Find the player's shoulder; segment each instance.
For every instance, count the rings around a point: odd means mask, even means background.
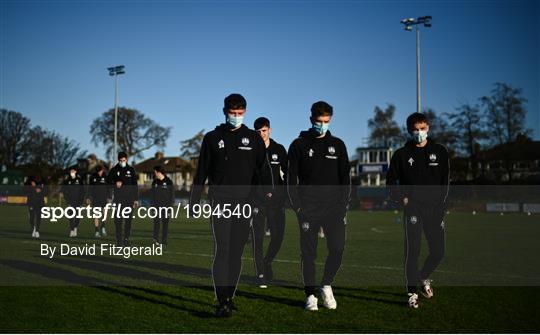
[[[329,139],[329,141],[333,143],[335,145],[337,145],[345,147],[345,145],[344,141],[340,138],[332,134],[330,134]]]
[[[399,159],[403,156],[407,154],[407,153],[410,149],[407,145],[403,145],[405,146],[400,147],[393,152],[392,157],[393,158]]]
[[[439,153],[448,154],[448,150],[446,146],[438,142],[434,141],[433,141],[430,143],[433,149]]]

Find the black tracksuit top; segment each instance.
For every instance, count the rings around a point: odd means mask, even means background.
[[[243,125],[239,129],[232,131],[228,124],[221,124],[212,131],[206,133],[203,139],[199,156],[197,170],[193,183],[190,204],[195,204],[199,203],[203,187],[207,178],[209,186],[209,198],[220,199],[248,199],[255,200],[255,191],[252,185],[259,185],[261,172],[266,162],[265,155],[265,145],[258,133]]]
[[[392,156],[389,169],[386,178],[386,183],[389,187],[390,191],[390,197],[395,201],[401,202],[403,198],[407,197],[410,203],[415,203],[431,205],[445,205],[448,196],[450,165],[447,148],[442,145],[435,142],[428,138],[427,144],[423,147],[417,147],[413,141],[408,141],[405,146],[397,150]]]
[[[48,195],[48,190],[46,186],[42,181],[33,179],[34,178],[29,178],[26,184],[27,186],[27,205],[30,207],[43,207],[45,204],[44,198]],[[36,184],[35,188],[31,186],[31,181],[34,181]],[[41,188],[41,192],[37,193],[37,188]]]
[[[270,143],[266,150],[266,163],[261,172],[261,185],[258,187],[262,205],[273,207],[283,207],[286,196],[284,178],[287,173],[287,152],[284,146],[270,139]],[[269,192],[273,196],[269,198],[266,196]]]
[[[110,189],[109,184],[107,180],[107,176],[104,171],[101,177],[96,173],[91,176],[89,184],[88,197],[92,200],[93,204],[102,204],[106,202],[108,198],[111,198]]]
[[[153,206],[166,207],[174,205],[174,186],[172,181],[169,177],[165,176],[166,177],[162,180],[155,178],[152,183],[151,201]]]
[[[62,192],[67,202],[70,206],[80,206],[83,202],[85,196],[85,192],[83,180],[81,176],[77,174],[73,179],[70,174],[65,178],[62,184],[61,192]]]
[[[127,165],[123,168],[118,162],[110,171],[107,177],[108,182],[112,187],[114,198],[114,203],[121,203],[125,205],[132,205],[134,201],[138,201],[138,188],[136,172],[132,166]],[[122,187],[118,188],[117,189],[116,185],[117,180],[122,182]]]
[[[311,129],[301,132],[299,137],[291,143],[288,153],[288,160],[287,189],[292,207],[295,211],[301,208],[304,211],[310,207],[323,209],[329,206],[344,211],[350,199],[351,185],[349,160],[346,147],[342,140],[331,135],[330,131],[327,131],[324,137],[318,138],[319,133]]]

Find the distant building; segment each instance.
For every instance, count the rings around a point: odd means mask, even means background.
[[[386,176],[393,150],[391,148],[383,147],[361,147],[357,149],[357,159],[353,161],[354,165],[351,168],[351,176],[358,178],[358,186],[385,186],[386,180]]]
[[[192,163],[179,157],[165,157],[162,152],[157,152],[154,157],[143,161],[135,165],[134,167],[139,177],[138,185],[145,186],[150,186],[154,178],[154,168],[157,164],[163,167],[167,176],[172,180],[177,190],[181,190],[190,191],[193,180]]]
[[[476,178],[486,181],[500,182],[519,181],[527,183],[540,183],[540,141],[533,141],[529,139],[521,138],[514,142],[495,146],[478,152],[476,160]],[[473,181],[473,163],[470,159],[462,157],[453,158],[451,162],[452,179],[455,181]]]

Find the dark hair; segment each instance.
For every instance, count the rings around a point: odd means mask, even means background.
[[[96,168],[96,172],[103,171],[105,170],[105,167],[104,166],[100,164],[101,165],[97,165]]]
[[[254,129],[257,130],[258,130],[266,126],[266,127],[270,128],[270,121],[265,117],[258,117],[254,122]]]
[[[127,153],[123,151],[122,151],[118,153],[118,159],[125,158],[127,159],[128,157]]]
[[[158,165],[154,166],[154,171],[164,174],[164,169],[161,165]]]
[[[409,115],[406,121],[407,129],[410,132],[414,125],[418,123],[424,123],[429,124],[428,120],[425,114],[416,112],[410,115]]]
[[[235,93],[228,95],[224,100],[224,106],[223,110],[225,114],[226,113],[230,110],[242,109],[246,109],[247,105],[247,103],[245,99],[242,95]]]
[[[314,118],[321,116],[332,116],[333,114],[333,107],[327,103],[323,101],[318,101],[313,104],[311,108],[311,116]]]
[[[69,167],[68,170],[68,171],[73,170],[79,171],[78,170],[78,166],[77,165],[73,165]]]

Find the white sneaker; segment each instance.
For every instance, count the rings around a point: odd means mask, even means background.
[[[337,303],[335,299],[333,293],[332,288],[330,285],[326,285],[321,287],[320,291],[322,300],[323,300],[323,306],[328,309],[336,309],[337,307]]]
[[[102,237],[106,237],[107,235],[107,233],[105,227],[102,227],[101,230],[101,235]]]
[[[35,238],[36,236],[35,237],[36,233],[36,230],[34,226],[32,233],[32,237]]]
[[[265,232],[265,236],[271,236],[270,230],[266,230]]]
[[[74,228],[73,231],[73,237],[77,237],[77,228]]]
[[[100,238],[101,236],[100,232],[98,231],[96,231],[94,236],[96,237],[94,238]]]
[[[36,238],[40,238],[40,234],[38,230],[37,232],[36,230],[34,238],[35,237]]]
[[[417,309],[419,307],[418,300],[418,294],[414,293],[408,293],[408,298],[409,296],[408,303],[408,307]]]
[[[69,237],[74,237],[74,231],[72,230],[70,230]]]
[[[318,233],[318,237],[321,238],[325,238],[325,235],[323,230],[321,229]]]
[[[318,308],[317,304],[318,300],[314,295],[311,295],[307,297],[305,303],[305,310],[308,311],[314,311],[318,310]]]
[[[428,298],[428,299],[433,297],[433,290],[431,286],[432,280],[426,279],[427,280],[422,280],[421,285],[422,285],[421,292],[424,297]]]

